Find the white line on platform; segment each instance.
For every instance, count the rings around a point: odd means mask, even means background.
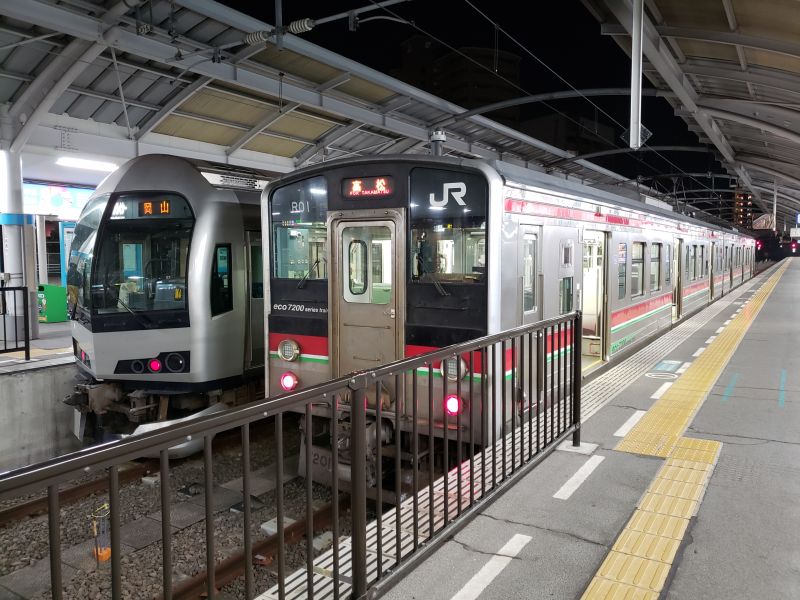
[[[578,470],[553,496],[553,498],[567,500],[591,474],[604,459],[604,456],[594,455],[587,460]]]
[[[715,333],[718,334],[719,334],[724,330],[724,326],[722,326],[717,329]]]
[[[691,364],[691,362],[684,362],[680,368],[675,372],[679,374],[685,373]]]
[[[695,352],[692,356],[696,358],[698,357],[705,351],[706,347],[702,347],[695,351]]]
[[[627,435],[635,425],[639,422],[646,412],[642,410],[636,410],[626,421],[613,435],[616,437],[623,437]]]
[[[452,600],[473,600],[477,598],[523,548],[531,541],[532,537],[520,534],[516,534],[498,551],[497,555],[493,556],[452,598]]]
[[[723,326],[728,326],[726,325],[730,324],[731,320],[730,319],[726,321],[723,324]]]
[[[715,340],[716,336],[715,334],[714,336],[710,336],[706,341],[705,343],[708,344],[712,343]]]
[[[660,399],[663,395],[671,386],[674,382],[665,382],[658,388],[654,394],[652,394],[650,398],[656,400]]]

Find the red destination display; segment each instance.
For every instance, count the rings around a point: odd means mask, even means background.
[[[343,180],[343,194],[346,198],[369,197],[380,197],[392,195],[394,191],[394,183],[392,178],[388,176],[373,177],[353,178]]]

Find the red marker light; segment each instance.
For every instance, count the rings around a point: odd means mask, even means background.
[[[156,358],[148,360],[148,367],[151,372],[156,373],[160,372],[162,369],[162,364],[160,360]]]
[[[284,391],[290,391],[296,388],[299,382],[298,378],[294,373],[290,372],[286,372],[280,376],[280,385]]]
[[[462,403],[460,398],[456,395],[448,395],[444,400],[444,405],[445,413],[449,416],[454,416],[460,413],[462,408]]]

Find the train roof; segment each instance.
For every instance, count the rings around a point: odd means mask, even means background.
[[[400,154],[402,155],[385,155],[331,160],[294,171],[270,182],[265,189],[265,193],[285,182],[307,177],[311,175],[347,165],[354,165],[381,162],[408,162],[470,167],[485,165],[497,172],[508,183],[514,183],[542,188],[555,193],[639,211],[727,233],[749,237],[753,236],[738,230],[731,225],[710,222],[646,203],[642,200],[635,200],[614,192],[589,186],[575,181],[552,175],[530,168],[526,168],[495,160],[466,159],[443,156]]]

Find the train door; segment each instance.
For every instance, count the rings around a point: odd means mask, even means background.
[[[711,253],[708,260],[709,264],[708,285],[711,295],[712,302],[717,294],[716,286],[714,283],[714,278],[717,273],[715,262],[717,258],[717,242],[711,242]]]
[[[397,323],[400,303],[399,283],[404,281],[402,253],[398,239],[398,231],[403,231],[396,221],[388,219],[372,220],[357,220],[348,218],[333,221],[329,229],[334,237],[331,244],[333,265],[330,271],[330,305],[332,376],[337,377],[357,370],[370,369],[401,358],[401,328]]]
[[[520,227],[519,262],[519,271],[521,275],[522,313],[521,324],[535,323],[542,320],[541,283],[539,274],[540,270],[539,227],[523,225]]]
[[[265,357],[264,338],[265,334],[264,319],[264,302],[263,259],[261,233],[256,231],[247,231],[246,236],[247,258],[246,256],[247,269],[248,293],[247,334],[245,352],[245,368],[264,365]]]
[[[599,231],[585,231],[583,239],[582,282],[583,287],[582,306],[583,316],[582,337],[582,360],[584,368],[604,359],[606,355],[605,332],[605,307],[607,306],[605,261],[606,251],[606,233]]]
[[[682,239],[675,239],[673,246],[673,263],[672,267],[673,277],[673,288],[672,311],[673,322],[679,320],[682,315],[682,299],[683,277],[683,250],[684,244]]]

